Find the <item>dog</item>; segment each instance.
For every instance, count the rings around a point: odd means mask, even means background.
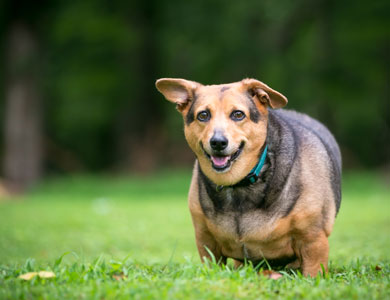
[[[177,109],[183,116],[185,137],[196,158],[189,193],[189,206],[193,223],[198,251],[202,261],[213,258],[222,263],[226,263],[227,258],[232,258],[237,268],[246,261],[257,263],[267,260],[270,264],[299,270],[306,276],[313,276],[327,271],[329,247],[328,242],[341,201],[341,154],[336,140],[325,126],[305,114],[282,109],[288,102],[285,96],[256,79],[245,79],[235,83],[216,85],[203,85],[197,82],[181,79],[163,78],[156,81],[156,86],[166,99],[176,104]]]

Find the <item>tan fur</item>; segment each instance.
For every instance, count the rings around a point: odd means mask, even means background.
[[[305,209],[307,202],[313,199],[309,194],[302,195],[293,211],[285,218],[273,220],[273,219],[258,223],[259,216],[254,213],[247,216],[248,222],[248,226],[254,229],[239,239],[233,232],[229,233],[225,228],[216,226],[214,223],[207,219],[202,210],[198,198],[196,176],[193,176],[189,198],[189,205],[194,225],[198,250],[202,258],[210,258],[204,246],[210,249],[218,260],[224,261],[225,259],[222,254],[229,257],[242,257],[242,246],[244,245],[253,253],[260,253],[269,259],[287,256],[291,256],[294,254],[299,258],[294,262],[287,266],[296,269],[301,268],[304,275],[316,276],[321,270],[321,263],[327,271],[328,249],[329,250],[327,237],[330,233],[328,229],[332,227],[333,222],[325,222],[325,224],[315,224],[319,218],[322,207],[311,207],[309,211]],[[242,265],[239,261],[235,261],[236,266]],[[313,224],[318,226],[313,230]]]
[[[206,249],[206,247],[213,253],[218,261],[220,261],[222,257],[221,249],[207,227],[206,223],[206,219],[200,205],[198,196],[197,169],[198,168],[194,167],[193,175],[189,193],[188,202],[190,210],[195,231],[196,243],[200,257],[201,257],[202,261],[206,258],[210,259],[210,255]]]
[[[235,183],[247,174],[256,164],[258,160],[257,154],[264,143],[266,136],[266,119],[262,120],[259,124],[255,124],[246,119],[238,124],[228,118],[230,113],[233,109],[243,110],[249,117],[248,107],[244,104],[246,100],[241,91],[241,85],[231,84],[229,89],[221,95],[221,86],[210,86],[198,88],[197,93],[199,95],[197,101],[197,107],[195,111],[195,115],[207,107],[215,117],[207,125],[196,121],[185,127],[185,135],[189,145],[197,156],[203,172],[215,183],[219,185],[230,185]],[[216,128],[221,129],[229,140],[232,153],[236,151],[243,140],[246,144],[240,159],[235,162],[227,173],[217,173],[212,169],[208,160],[203,153],[203,149],[200,148],[199,142],[201,140],[207,152],[212,152],[209,148],[208,143]],[[266,110],[263,105],[256,101],[261,110]]]
[[[250,254],[252,259],[291,257],[295,255],[298,258],[287,266],[293,268],[301,268],[304,275],[316,276],[321,270],[321,265],[327,270],[328,251],[329,247],[327,238],[332,230],[336,210],[329,182],[330,175],[328,170],[319,159],[318,151],[325,151],[315,147],[308,142],[303,146],[302,159],[311,163],[302,165],[301,181],[306,182],[292,211],[285,218],[278,215],[271,216],[259,210],[242,213],[241,223],[244,230],[240,236],[230,224],[232,216],[227,214],[217,216],[212,220],[206,217],[200,204],[197,166],[195,166],[189,193],[189,206],[195,231],[197,248],[202,259],[211,257],[205,248],[207,247],[219,261],[226,262],[226,257],[236,258],[240,259]],[[173,79],[162,79],[157,82],[157,87],[169,101],[176,103],[185,120],[189,111],[191,102],[196,96],[196,104],[194,115],[207,108],[213,117],[208,123],[194,122],[185,126],[185,135],[189,145],[197,157],[202,172],[217,185],[233,185],[242,179],[258,163],[258,154],[266,139],[268,114],[267,105],[275,108],[284,106],[287,102],[286,98],[263,83],[253,79],[247,79],[240,82],[225,85],[205,86],[190,81]],[[201,141],[206,152],[211,152],[208,142],[216,129],[222,130],[228,139],[231,153],[237,151],[241,142],[245,141],[245,146],[238,160],[234,162],[227,172],[219,173],[214,171],[200,144]],[[253,90],[253,102],[262,116],[258,123],[250,122],[247,118],[239,122],[232,121],[229,116],[232,110],[241,110],[249,117],[247,90]],[[241,261],[235,260],[235,267],[241,266]],[[286,186],[291,185],[291,178],[286,182]],[[325,198],[330,200],[327,203],[319,200]]]

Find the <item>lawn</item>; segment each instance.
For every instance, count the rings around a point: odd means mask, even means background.
[[[285,273],[280,280],[272,280],[258,274],[252,265],[234,271],[229,263],[226,267],[200,265],[195,246],[191,221],[187,207],[186,196],[190,180],[190,171],[166,171],[147,177],[77,176],[47,180],[26,195],[13,199],[0,200],[0,299],[238,299],[390,299],[390,200],[389,179],[374,173],[349,173],[344,176],[342,205],[330,241],[330,273],[323,277],[306,278],[294,273]],[[22,274],[40,270],[53,271],[56,277],[46,279],[36,276],[31,280],[24,280],[17,277]]]

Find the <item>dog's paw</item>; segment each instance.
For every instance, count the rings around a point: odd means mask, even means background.
[[[292,262],[286,265],[286,269],[291,269],[295,270],[300,268],[301,267],[301,263],[299,259],[297,259]]]
[[[270,270],[263,270],[260,274],[264,275],[264,276],[269,278],[275,280],[282,278],[284,276],[281,273]]]

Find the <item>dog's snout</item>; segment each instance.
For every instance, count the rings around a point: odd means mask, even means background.
[[[213,150],[217,151],[221,151],[225,149],[228,145],[228,140],[223,134],[219,132],[215,132],[211,139],[210,140],[210,145]]]

